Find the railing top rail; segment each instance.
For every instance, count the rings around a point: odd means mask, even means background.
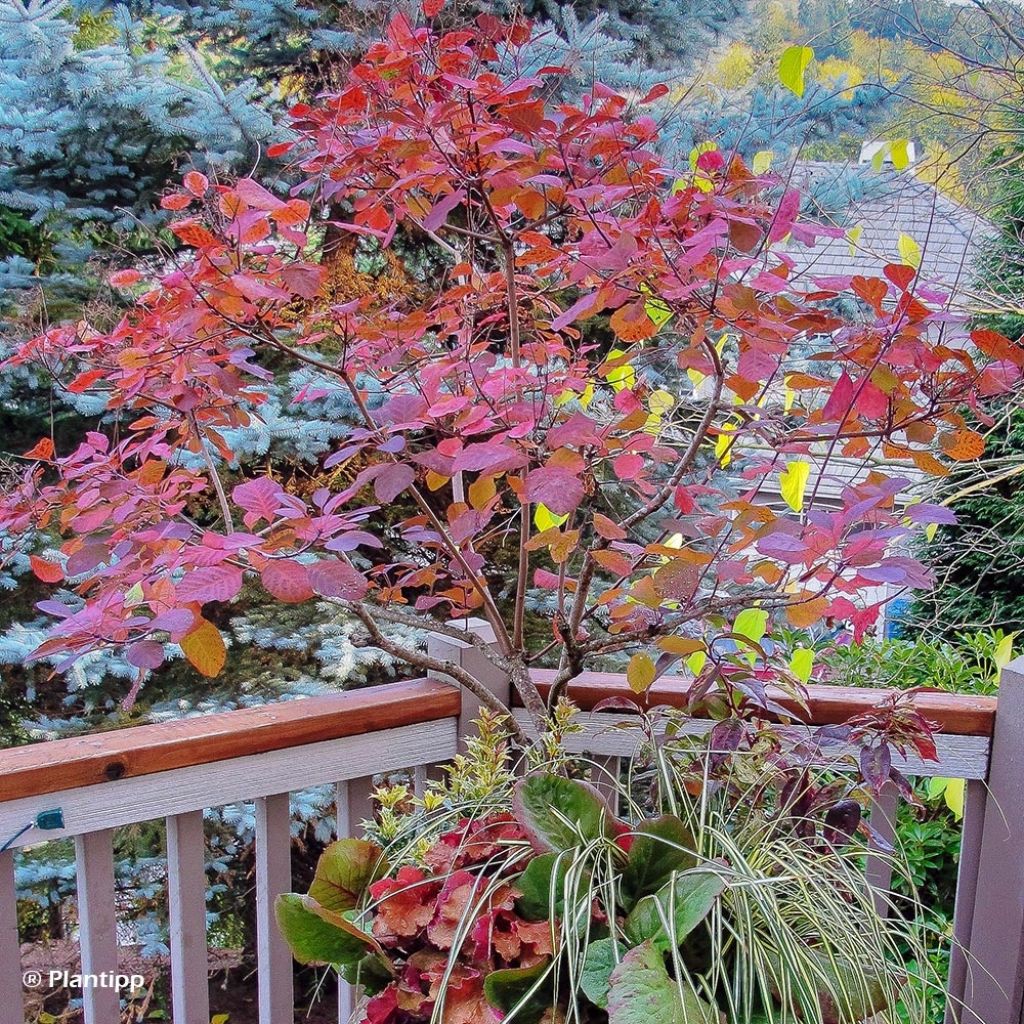
[[[0,750],[0,802],[216,762],[458,716],[462,700],[457,688],[437,680],[421,679],[255,707]]]
[[[811,725],[839,724],[856,715],[870,711],[891,695],[900,691],[829,685],[807,686],[809,715],[791,697],[778,687],[768,686],[766,691],[772,700],[793,713],[794,718]],[[994,726],[997,698],[933,691],[917,691],[907,699],[944,733],[950,735],[991,737]],[[569,683],[568,695],[582,710],[589,710],[605,699],[625,696],[635,698],[623,674],[600,672],[584,672]],[[664,676],[654,684],[645,697],[649,706],[663,705],[683,707],[691,680],[682,677]],[[530,674],[545,697],[556,673],[552,670],[536,669]]]

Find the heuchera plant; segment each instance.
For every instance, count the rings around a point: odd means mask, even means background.
[[[881,278],[820,278],[796,273],[787,249],[833,232],[800,220],[798,193],[732,156],[704,146],[682,173],[663,164],[652,106],[666,89],[630,99],[597,85],[578,105],[545,102],[557,66],[523,77],[518,70],[530,26],[482,16],[469,28],[443,32],[398,16],[337,93],[292,110],[293,141],[274,148],[291,156],[302,181],[284,198],[252,178],[215,183],[193,170],[164,202],[183,248],[160,265],[118,271],[111,279],[132,301],[111,331],[82,322],[53,327],[21,347],[6,365],[41,364],[61,389],[104,395],[108,416],[68,451],[45,438],[26,454],[26,473],[0,500],[0,528],[31,546],[41,532],[61,537],[59,559],[32,556],[35,575],[71,594],[39,605],[57,621],[34,657],[63,656],[62,667],[98,647],[120,646],[141,677],[161,664],[172,641],[201,673],[214,676],[225,663],[225,643],[206,606],[235,599],[249,577],[280,602],[336,601],[363,622],[369,640],[416,667],[441,672],[495,704],[470,672],[388,639],[387,623],[421,625],[473,644],[465,618],[484,617],[497,639],[486,655],[508,674],[538,728],[547,712],[529,668],[552,656],[559,662],[550,704],[592,659],[630,651],[629,683],[639,692],[682,657],[697,677],[694,699],[721,688],[763,703],[765,679],[793,677],[760,640],[777,624],[849,623],[859,637],[879,618],[879,589],[926,586],[928,576],[902,545],[916,528],[949,520],[947,509],[901,499],[912,479],[982,455],[983,437],[964,423],[965,406],[985,423],[984,401],[1018,384],[1023,350],[992,331],[965,331],[911,266],[890,264]],[[346,388],[360,416],[344,444],[324,459],[321,485],[309,492],[271,475],[231,481],[225,431],[255,421],[273,376],[303,366]],[[347,231],[389,246],[399,233],[449,261],[433,292],[332,303],[324,288],[325,241]],[[530,642],[527,600],[539,593],[551,602],[551,636]],[[680,383],[671,390],[652,386],[648,368]],[[319,397],[315,382],[296,401]],[[789,509],[765,502],[780,492]]]

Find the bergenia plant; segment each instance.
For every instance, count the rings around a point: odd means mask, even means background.
[[[537,730],[570,681],[594,660],[628,654],[630,684],[639,692],[681,658],[697,678],[696,696],[716,687],[760,701],[765,680],[805,675],[762,640],[778,625],[848,624],[859,637],[876,623],[885,593],[929,583],[905,545],[915,530],[950,519],[948,509],[906,499],[914,481],[981,454],[985,442],[963,417],[1020,382],[1024,351],[992,331],[967,331],[911,265],[891,264],[880,277],[818,277],[798,270],[791,251],[833,231],[801,219],[799,195],[777,176],[756,173],[738,157],[705,145],[682,170],[660,156],[657,112],[666,88],[629,98],[597,85],[577,104],[546,101],[563,67],[521,74],[530,26],[485,16],[463,29],[431,28],[436,2],[419,25],[399,14],[336,93],[291,110],[292,138],[272,153],[292,160],[297,183],[287,192],[251,177],[215,183],[193,170],[163,202],[181,247],[166,259],[113,273],[129,305],[115,327],[57,324],[19,348],[6,366],[44,366],[59,389],[103,397],[107,415],[68,448],[45,437],[26,454],[24,475],[0,499],[0,528],[32,552],[36,576],[61,588],[40,606],[55,622],[35,656],[66,666],[96,648],[120,647],[142,681],[176,644],[198,672],[215,676],[227,659],[215,606],[234,601],[249,578],[279,602],[332,602],[361,622],[366,639],[417,669],[444,673],[494,707],[494,698],[470,672],[393,638],[391,624],[426,628],[477,645],[464,620],[482,616],[495,634],[484,654],[510,677]],[[228,433],[258,420],[271,381],[298,368],[310,374],[298,405],[343,388],[356,414],[344,440],[324,457],[317,480],[234,474]],[[429,285],[335,303],[324,280],[331,247],[348,232],[386,249],[397,239],[425,247],[445,268]],[[546,705],[530,673],[543,662],[558,666]],[[60,552],[36,554],[41,533]]]

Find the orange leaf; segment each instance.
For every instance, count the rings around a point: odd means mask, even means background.
[[[786,612],[789,621],[798,628],[807,628],[818,622],[824,615],[828,606],[827,598],[817,597],[809,600],[803,600],[787,607]]]
[[[205,175],[197,171],[193,170],[186,173],[183,180],[185,187],[190,193],[198,198],[204,196],[209,186],[209,180]]]
[[[62,570],[59,566],[45,560],[35,555],[30,555],[30,563],[32,570],[36,577],[44,582],[51,583],[56,583],[60,582],[65,578]]]
[[[957,461],[970,461],[978,458],[984,453],[985,443],[983,436],[974,430],[962,429],[944,435],[940,440],[941,445],[946,454]]]
[[[222,635],[212,623],[205,619],[200,619],[199,625],[189,632],[180,642],[180,646],[188,661],[204,676],[213,677],[219,674],[226,661],[226,649]]]
[[[52,458],[54,454],[54,445],[52,439],[45,437],[40,439],[34,447],[23,454],[26,459],[35,459],[48,460]]]
[[[643,303],[632,303],[621,307],[612,314],[610,321],[612,329],[619,338],[627,342],[635,342],[648,339],[657,333],[658,327],[647,314]]]

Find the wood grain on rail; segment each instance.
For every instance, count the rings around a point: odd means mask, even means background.
[[[808,686],[807,712],[778,687],[767,687],[771,700],[792,712],[794,719],[813,725],[839,724],[856,715],[872,710],[897,691],[819,684]],[[916,692],[908,698],[919,711],[943,733],[954,735],[991,737],[998,703],[996,698],[931,690]],[[569,684],[568,695],[582,709],[589,710],[606,698],[625,696],[637,699],[620,673],[584,672]],[[644,699],[648,705],[684,706],[690,679],[666,676],[656,682]],[[545,696],[555,674],[553,670],[535,670],[530,674]]]
[[[422,679],[166,722],[0,750],[0,802],[241,757],[459,716],[462,698],[456,688],[441,681]]]

